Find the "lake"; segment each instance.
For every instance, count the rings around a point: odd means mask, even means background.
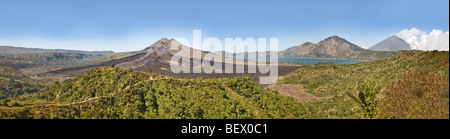
[[[332,63],[341,65],[342,64],[354,64],[362,61],[344,60],[335,60],[319,59],[315,59],[297,58],[278,58],[278,62],[291,62],[295,63],[308,64],[312,65],[320,63],[327,63],[331,62]],[[246,59],[257,60],[257,57],[237,57],[237,59]],[[277,60],[273,58],[271,59],[267,57],[266,56],[266,60]]]

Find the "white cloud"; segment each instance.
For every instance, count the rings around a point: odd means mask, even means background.
[[[412,49],[421,50],[449,50],[449,31],[445,32],[441,30],[432,30],[428,35],[427,33],[416,28],[413,28],[409,30],[407,29],[403,30],[396,34],[396,35],[404,40],[408,43],[409,43]]]

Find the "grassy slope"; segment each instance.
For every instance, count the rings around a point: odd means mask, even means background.
[[[382,109],[379,118],[415,118],[410,116],[390,117],[393,113],[387,113],[386,109],[395,106],[402,107],[409,110],[412,104],[389,104],[393,102],[400,100],[399,96],[393,96],[391,92],[408,93],[416,91],[418,89],[403,92],[395,86],[400,83],[411,83],[412,78],[406,74],[416,75],[416,73],[426,72],[426,76],[420,76],[421,80],[430,79],[444,81],[438,83],[428,82],[428,90],[418,90],[424,93],[434,93],[433,90],[440,90],[440,96],[435,99],[440,101],[434,101],[440,105],[446,103],[447,107],[439,107],[438,110],[433,110],[433,108],[428,108],[429,111],[439,111],[448,119],[448,66],[449,52],[439,52],[435,51],[431,52],[404,51],[393,54],[389,59],[369,62],[362,62],[357,64],[347,65],[322,64],[314,65],[307,65],[285,76],[284,79],[278,81],[277,84],[297,84],[302,86],[307,89],[310,93],[326,99],[314,103],[308,104],[315,118],[362,118],[364,113],[356,102],[346,95],[346,93],[351,93],[357,96],[357,86],[366,82],[374,82],[376,87],[383,93],[378,94],[378,98],[381,103]],[[417,98],[414,100],[420,100],[425,98]],[[435,105],[434,103],[427,106]],[[393,110],[388,111],[393,112]]]

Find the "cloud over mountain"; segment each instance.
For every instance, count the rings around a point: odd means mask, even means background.
[[[396,34],[396,35],[404,40],[408,43],[409,43],[412,49],[421,50],[449,50],[449,31],[445,32],[441,30],[432,30],[428,35],[427,33],[416,28],[411,28],[413,29],[407,29],[403,30]]]

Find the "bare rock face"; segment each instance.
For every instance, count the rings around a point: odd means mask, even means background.
[[[394,51],[407,50],[411,50],[411,48],[409,44],[402,39],[394,35],[384,40],[369,48],[369,50],[378,51]]]

